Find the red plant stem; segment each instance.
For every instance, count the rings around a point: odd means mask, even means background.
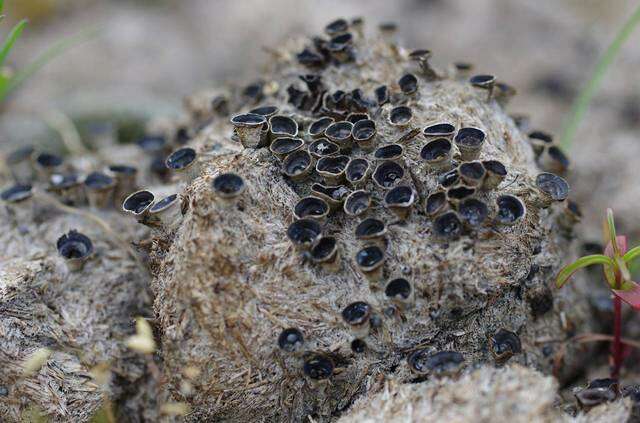
[[[613,365],[611,371],[611,378],[618,379],[623,359],[623,354],[621,338],[622,322],[621,299],[616,296],[613,297],[614,315],[614,328],[612,348]],[[620,275],[616,274],[616,283],[615,289],[621,289],[621,280]]]

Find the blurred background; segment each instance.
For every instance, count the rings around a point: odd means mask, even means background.
[[[0,122],[0,144],[5,152],[11,146],[27,142],[45,143],[49,149],[61,149],[56,133],[46,123],[53,116],[66,116],[82,131],[115,131],[123,137],[136,137],[149,117],[180,116],[183,96],[214,85],[255,78],[268,56],[263,49],[293,35],[310,35],[321,31],[325,24],[336,17],[364,16],[368,31],[374,31],[379,23],[393,21],[399,25],[399,35],[407,48],[428,48],[434,52],[434,64],[444,66],[454,61],[474,62],[477,71],[491,73],[516,87],[519,93],[509,107],[509,112],[529,114],[532,128],[543,129],[559,136],[572,100],[592,71],[597,60],[636,6],[638,2],[619,0],[315,0],[6,0],[7,19],[0,27],[4,36],[12,23],[26,16],[30,22],[8,61],[19,70],[58,39],[89,29],[98,28],[98,34],[54,59],[4,102]],[[581,203],[586,217],[581,231],[587,239],[600,239],[600,219],[606,207],[614,207],[622,230],[640,236],[640,217],[634,208],[640,199],[640,188],[635,184],[640,148],[638,133],[640,126],[640,29],[626,44],[606,76],[571,149],[573,197]]]

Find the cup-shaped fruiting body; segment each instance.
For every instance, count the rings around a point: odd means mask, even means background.
[[[353,140],[358,147],[365,151],[370,151],[374,148],[376,135],[377,131],[375,121],[368,119],[364,119],[356,122],[353,127],[352,132],[352,136]]]
[[[140,220],[146,216],[154,201],[155,197],[153,193],[147,190],[140,190],[129,195],[124,201],[122,207],[123,211],[131,214]]]
[[[385,223],[379,219],[373,218],[366,218],[357,225],[355,232],[356,239],[367,244],[376,244],[383,248],[384,248],[386,243],[385,238],[387,231]]]
[[[330,208],[327,202],[323,199],[313,196],[308,196],[299,200],[294,207],[294,218],[299,219],[306,218],[316,220],[322,223],[325,222],[329,214]]]
[[[462,232],[462,224],[457,214],[453,211],[448,211],[437,216],[433,223],[433,232],[434,236],[443,241],[452,241],[458,239]]]
[[[562,202],[568,197],[569,191],[569,184],[561,177],[548,172],[538,174],[535,180],[535,184],[538,190],[538,200],[537,202],[539,206],[545,208],[550,206],[554,202]]]
[[[445,138],[439,138],[429,142],[421,149],[420,156],[424,162],[427,170],[442,171],[447,170],[451,167],[452,151],[452,142]]]
[[[313,69],[322,67],[325,63],[325,60],[323,56],[313,51],[308,48],[306,48],[296,55],[297,62],[302,65]]]
[[[215,177],[212,183],[212,188],[217,198],[219,198],[224,204],[231,205],[236,203],[246,188],[244,180],[241,176],[234,173],[222,173]]]
[[[27,222],[32,219],[33,211],[33,204],[32,200],[33,196],[32,185],[26,184],[24,185],[20,184],[16,184],[4,190],[0,195],[0,197],[7,206],[8,210],[14,215],[16,219],[22,222]]]
[[[480,75],[476,75],[470,78],[470,82],[474,87],[488,91],[487,92],[487,101],[490,101],[492,97],[496,80],[495,76],[491,75],[482,74]]]
[[[523,201],[512,195],[503,195],[497,198],[496,202],[498,209],[496,220],[500,225],[514,225],[523,220],[526,214],[526,208]]]
[[[66,174],[55,174],[51,175],[47,189],[47,191],[53,192],[64,204],[78,205],[82,203],[84,199],[84,193],[82,187],[83,184],[80,177],[77,173],[68,173]]]
[[[302,352],[304,344],[304,337],[302,333],[299,329],[295,328],[287,328],[282,331],[278,337],[277,344],[280,349],[284,352],[294,354]]]
[[[114,190],[117,182],[111,177],[101,172],[92,172],[86,177],[84,182],[85,190],[89,204],[92,208],[99,209],[103,209],[109,207],[113,199]]]
[[[299,138],[285,137],[281,137],[274,140],[269,147],[271,152],[280,160],[284,160],[285,157],[294,152],[301,149],[304,145],[304,141]]]
[[[229,115],[230,111],[229,110],[229,99],[224,95],[218,95],[212,99],[210,104],[211,106],[211,111],[216,115],[221,117],[225,117]]]
[[[545,131],[538,130],[534,130],[528,134],[528,138],[533,150],[537,158],[541,155],[545,148],[553,144],[553,136]]]
[[[451,140],[456,130],[454,125],[450,123],[443,122],[430,125],[424,128],[422,132],[425,139],[430,140],[441,138],[445,138]]]
[[[469,79],[469,75],[470,75],[474,68],[474,64],[467,62],[454,62],[453,66],[455,73],[457,79],[461,81],[465,81]]]
[[[386,189],[390,189],[398,185],[405,175],[405,170],[401,165],[394,161],[382,161],[376,168],[373,174],[373,182],[381,188]]]
[[[327,127],[325,131],[325,136],[331,141],[337,144],[343,152],[348,152],[352,147],[352,132],[354,124],[350,122],[344,121],[335,122]]]
[[[448,201],[456,208],[460,202],[464,200],[468,199],[474,196],[476,192],[475,188],[462,185],[457,185],[446,190]]]
[[[366,113],[362,112],[354,112],[349,114],[345,120],[354,124],[354,125],[358,122],[364,120],[370,120],[370,116]]]
[[[472,127],[464,127],[459,130],[454,139],[455,143],[459,150],[463,161],[469,161],[476,160],[480,154],[485,141],[486,135],[484,131],[480,129]]]
[[[458,213],[465,225],[471,228],[481,227],[488,217],[489,211],[487,204],[479,199],[470,198],[460,202],[458,206]]]
[[[414,293],[413,286],[410,281],[404,278],[396,278],[391,280],[386,284],[384,292],[386,297],[401,308],[405,308],[413,303],[414,299]]]
[[[307,151],[300,149],[288,155],[287,155],[283,162],[283,173],[296,183],[304,180],[313,172],[313,160],[311,156]]]
[[[346,198],[343,206],[345,214],[354,217],[363,215],[367,211],[368,211],[371,205],[371,193],[363,190],[357,190],[348,195]]]
[[[155,135],[145,135],[136,142],[139,147],[145,152],[151,156],[155,156],[163,154],[167,152],[167,142],[165,136]]]
[[[501,328],[496,333],[489,337],[489,349],[497,364],[504,364],[514,355],[519,353],[522,351],[520,338],[517,334],[511,331]]]
[[[401,220],[406,220],[409,216],[411,214],[412,208],[416,200],[416,193],[412,187],[405,185],[400,185],[387,192],[384,198],[384,205],[388,208]]]
[[[178,174],[183,181],[189,183],[199,176],[200,168],[198,161],[198,156],[195,150],[189,147],[184,147],[175,151],[168,156],[165,162],[167,168]]]
[[[344,180],[345,172],[350,160],[348,156],[342,155],[334,156],[323,157],[319,159],[316,165],[316,170],[319,175],[324,178],[327,184],[332,186],[339,185]]]
[[[265,146],[268,141],[268,132],[263,131],[263,127],[267,125],[267,118],[261,115],[249,113],[245,114],[240,114],[231,118],[231,122],[238,137],[242,145],[246,148],[259,148]]]
[[[334,211],[341,209],[344,201],[350,193],[349,189],[345,186],[341,185],[335,186],[326,186],[318,183],[314,183],[311,188],[311,191],[313,195],[323,199],[329,204],[331,210]]]
[[[362,338],[366,338],[369,333],[370,327],[370,320],[372,309],[368,303],[362,301],[358,301],[350,304],[342,310],[342,317],[345,323],[351,331],[354,337],[362,339]]]
[[[61,173],[62,167],[64,162],[63,158],[57,155],[49,153],[44,152],[37,155],[35,159],[35,166],[37,173],[39,177],[42,181],[48,181],[51,175],[55,173]]]
[[[304,251],[310,250],[320,238],[322,234],[322,227],[318,221],[310,219],[299,219],[290,224],[287,230],[287,236],[294,246],[298,249]]]
[[[419,66],[420,70],[423,75],[425,79],[429,81],[437,79],[437,74],[434,69],[430,66],[429,61],[432,55],[432,51],[425,49],[419,49],[409,52],[409,59],[415,61]]]
[[[609,378],[602,379],[596,379],[590,382],[588,386],[575,394],[576,400],[581,409],[585,412],[598,405],[616,400],[619,394],[619,385],[617,380]]]
[[[154,203],[149,209],[148,215],[152,221],[158,221],[161,227],[169,231],[174,229],[179,225],[182,220],[182,204],[178,195],[179,194],[173,194],[163,198],[157,202]]]
[[[338,35],[349,31],[349,24],[344,18],[340,18],[331,22],[325,26],[325,31],[327,35],[332,36]]]
[[[297,137],[298,131],[298,125],[296,121],[290,117],[282,115],[274,115],[269,118],[269,126],[270,140],[272,141],[278,138],[283,137]]]
[[[494,90],[494,96],[495,100],[499,103],[501,107],[505,108],[513,97],[517,94],[517,90],[512,86],[504,82],[499,81],[495,83]]]
[[[538,160],[541,168],[546,171],[562,175],[566,173],[570,165],[570,162],[568,158],[560,148],[554,145],[550,145],[544,149]]]
[[[279,109],[277,106],[271,105],[267,105],[263,106],[257,107],[249,111],[249,114],[254,114],[263,116],[268,119],[269,118],[273,116],[277,113],[278,113]]]
[[[458,168],[458,175],[465,185],[472,187],[479,187],[483,184],[486,173],[486,171],[481,162],[475,161],[471,162],[466,162],[461,164]]]
[[[368,160],[363,158],[357,158],[351,160],[347,166],[345,170],[345,176],[348,183],[355,188],[363,186],[366,182],[368,177],[371,172],[371,168],[370,164]]]
[[[308,151],[314,158],[319,159],[323,157],[334,156],[339,155],[340,149],[338,145],[330,141],[325,138],[321,138],[312,142],[308,147]]]
[[[356,252],[355,260],[358,270],[371,282],[377,282],[382,280],[383,272],[383,267],[385,260],[385,254],[382,248],[378,245],[368,245]]]
[[[398,80],[398,84],[403,94],[410,96],[416,94],[418,90],[418,80],[415,75],[411,74],[412,73],[407,73]]]
[[[444,188],[452,187],[460,183],[460,175],[457,167],[448,171],[444,173],[439,174],[437,179],[439,184]]]
[[[350,344],[350,348],[352,352],[356,354],[360,354],[364,353],[367,349],[367,345],[365,341],[361,339],[357,338],[352,340]]]
[[[93,245],[90,239],[86,236],[72,229],[68,234],[62,235],[57,241],[57,248],[58,252],[65,260],[67,267],[70,271],[77,271],[81,270],[86,262],[91,256],[93,252]]]
[[[425,205],[425,211],[427,215],[433,218],[449,210],[449,205],[445,191],[437,191],[432,193],[427,197]]]
[[[385,85],[381,85],[374,90],[375,99],[378,106],[381,106],[389,102],[390,98],[389,91],[388,87]]]
[[[127,165],[112,165],[107,168],[108,175],[114,178],[116,186],[115,187],[115,196],[116,204],[121,204],[125,196],[136,189],[137,185],[136,179],[139,170],[135,167]]]
[[[392,109],[389,113],[388,121],[390,125],[401,128],[405,128],[411,123],[413,116],[413,112],[411,108],[407,106],[397,106]]]
[[[307,74],[299,75],[299,79],[306,84],[309,91],[312,95],[317,96],[322,93],[324,87],[322,81],[322,75],[315,73],[309,73]]]
[[[335,60],[339,62],[344,63],[351,61],[354,57],[353,44],[353,35],[347,32],[343,34],[337,35],[331,38],[331,39],[327,45],[327,48],[331,55]]]
[[[14,180],[18,184],[28,184],[32,182],[34,176],[33,161],[33,157],[35,150],[33,146],[28,145],[17,149],[13,151],[7,156],[5,161],[7,166],[9,169]]]
[[[303,368],[303,372],[305,376],[311,384],[312,386],[317,387],[323,386],[333,374],[335,366],[332,359],[327,355],[319,353],[312,353],[305,357]]]
[[[308,129],[308,134],[310,138],[315,139],[324,137],[325,130],[332,124],[334,123],[334,119],[330,117],[323,117],[318,119],[311,124]]]
[[[395,144],[390,144],[384,145],[376,149],[374,153],[374,158],[377,160],[385,160],[398,161],[402,158],[404,153],[404,149],[402,145],[393,143]]]
[[[454,351],[443,351],[435,353],[430,353],[425,349],[420,349],[413,352],[408,358],[408,363],[411,371],[420,376],[428,375],[437,376],[455,376],[461,371],[464,365],[464,357],[461,353]]]
[[[487,190],[491,190],[497,188],[502,182],[506,177],[508,172],[506,168],[502,162],[495,160],[489,160],[481,162],[486,172],[482,187],[483,189]]]
[[[335,237],[321,237],[310,251],[310,257],[312,262],[319,264],[329,271],[334,271],[338,269],[340,262],[340,255],[337,241]]]

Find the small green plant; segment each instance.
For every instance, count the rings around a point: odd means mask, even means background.
[[[617,236],[612,209],[607,209],[606,219],[604,223],[604,233],[607,244],[604,253],[586,256],[582,257],[562,269],[555,280],[558,288],[563,286],[577,270],[592,265],[602,265],[608,286],[613,295],[614,313],[614,330],[612,346],[612,363],[611,378],[618,378],[623,359],[622,339],[621,335],[622,317],[621,307],[623,301],[640,311],[640,285],[632,281],[629,269],[630,263],[640,256],[640,245],[628,250],[627,236]]]

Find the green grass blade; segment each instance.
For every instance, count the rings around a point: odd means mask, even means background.
[[[92,28],[61,40],[56,43],[39,56],[38,58],[14,75],[9,82],[4,87],[0,87],[0,102],[4,101],[8,94],[16,88],[23,82],[39,70],[49,62],[69,49],[86,41],[94,37],[98,34],[98,30]]]
[[[634,260],[639,257],[640,257],[640,246],[636,246],[627,252],[623,257],[624,262],[628,265]]]
[[[559,288],[563,286],[577,270],[588,266],[593,265],[599,264],[607,266],[613,266],[614,264],[613,260],[605,255],[598,254],[596,255],[591,255],[582,257],[578,259],[574,262],[560,270],[556,279],[556,286]]]
[[[640,22],[640,5],[633,14],[620,30],[616,37],[606,50],[597,65],[588,81],[573,104],[572,109],[565,125],[559,144],[564,150],[569,150],[575,137],[578,128],[584,117],[592,98],[599,87],[602,80],[608,68],[613,62],[618,52]]]
[[[3,65],[9,53],[13,47],[15,43],[20,36],[23,30],[27,23],[27,20],[23,20],[16,24],[10,33],[5,40],[0,51],[0,66]]]

